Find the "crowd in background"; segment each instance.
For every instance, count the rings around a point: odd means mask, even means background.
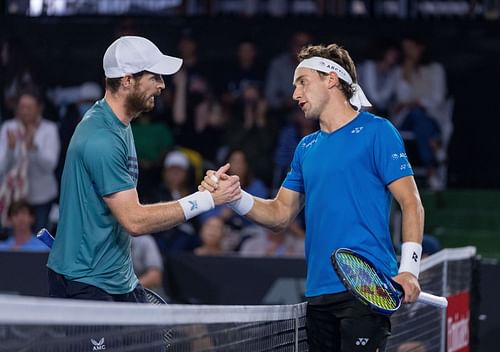
[[[205,62],[198,51],[199,38],[187,29],[177,43],[177,55],[184,59],[182,69],[166,82],[167,89],[156,100],[155,109],[134,121],[132,126],[139,162],[139,178],[138,191],[142,202],[147,203],[179,199],[193,192],[208,168],[213,169],[226,162],[232,163],[229,173],[238,175],[243,189],[249,193],[264,198],[272,196],[279,187],[287,172],[296,146],[303,137],[318,129],[317,121],[307,120],[292,98],[292,78],[297,63],[296,54],[301,47],[314,42],[314,35],[303,31],[292,33],[283,52],[268,62],[263,62],[258,42],[250,38],[243,38],[234,49],[234,57],[228,57],[223,70],[216,70]],[[65,154],[74,130],[88,108],[104,96],[101,82],[82,82],[79,86],[60,88],[48,87],[38,80],[37,68],[29,62],[29,53],[16,39],[2,42],[2,64],[5,72],[0,133],[0,209],[3,240],[0,250],[45,250],[33,240],[35,231],[45,226],[54,232],[57,225],[58,186],[64,164]],[[421,174],[421,186],[439,191],[445,187],[446,148],[452,131],[451,118],[452,102],[447,93],[445,70],[442,65],[432,60],[422,39],[411,35],[396,40],[381,39],[371,51],[372,55],[358,62],[358,80],[372,103],[374,113],[390,118],[405,138],[408,148],[415,150],[414,169]],[[302,215],[285,231],[274,233],[253,224],[226,207],[220,207],[170,230],[134,239],[132,250],[137,262],[138,276],[145,287],[161,285],[162,256],[180,252],[190,252],[198,255],[303,256],[305,230]],[[137,34],[132,27],[116,35]],[[153,250],[157,255],[145,256]]]

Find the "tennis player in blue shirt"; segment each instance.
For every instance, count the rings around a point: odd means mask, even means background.
[[[357,81],[355,66],[347,51],[335,44],[304,47],[299,54],[299,62],[293,80],[295,88],[293,97],[303,111],[306,119],[319,119],[320,130],[304,137],[297,146],[289,172],[276,197],[271,200],[264,200],[243,192],[242,198],[229,204],[235,211],[268,228],[281,229],[289,225],[305,205],[307,274],[306,293],[308,303],[306,325],[310,351],[357,351],[368,352],[383,351],[386,340],[390,333],[390,322],[388,317],[374,313],[348,293],[330,264],[330,256],[337,248],[346,247],[359,252],[403,286],[406,303],[415,301],[420,291],[418,281],[424,213],[419,195],[400,135],[388,120],[359,110],[370,105]],[[390,206],[392,196],[400,204],[403,216],[403,242],[401,263],[398,269],[389,229]],[[209,171],[198,189],[213,191],[219,186],[213,171]]]

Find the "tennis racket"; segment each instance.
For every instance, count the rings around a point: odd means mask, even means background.
[[[148,302],[152,304],[159,305],[167,304],[167,302],[158,294],[152,290],[145,287],[144,288]]]
[[[402,287],[389,277],[376,268],[368,259],[352,250],[345,248],[339,248],[332,254],[331,259],[334,268],[344,285],[355,297],[368,306],[374,311],[378,313],[389,315],[393,313],[400,308],[404,293]],[[447,298],[438,296],[427,293],[421,292],[416,302],[424,303],[441,308],[447,307]]]
[[[144,290],[146,294],[147,299],[150,304],[159,305],[164,305],[168,304],[162,297],[152,290],[144,287]],[[161,328],[162,337],[165,344],[167,351],[171,345],[171,341],[173,340],[174,330],[171,328],[163,328],[162,330]]]

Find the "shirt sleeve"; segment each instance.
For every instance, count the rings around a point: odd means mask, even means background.
[[[99,195],[104,196],[112,194],[121,191],[134,188],[135,184],[133,179],[128,170],[128,161],[127,148],[121,139],[111,134],[96,134],[86,145],[84,158],[86,167],[91,176],[93,185]]]
[[[282,186],[289,189],[293,190],[297,192],[304,193],[304,187],[301,158],[302,152],[304,150],[302,146],[302,141],[298,143],[298,144],[295,150],[293,159],[290,166],[290,170],[287,175],[284,181]]]
[[[393,125],[388,120],[384,120],[379,124],[374,140],[374,157],[375,167],[380,177],[386,185],[400,178],[413,175],[413,171],[405,150],[403,141],[399,133]]]

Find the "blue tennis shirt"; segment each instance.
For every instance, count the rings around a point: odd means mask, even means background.
[[[393,276],[397,273],[397,263],[389,231],[391,196],[387,186],[392,182],[402,177],[413,175],[411,166],[407,158],[402,139],[398,132],[388,120],[363,111],[348,124],[331,133],[319,131],[304,137],[296,148],[290,171],[283,183],[283,187],[305,194],[306,238],[305,243],[307,263],[306,297],[342,292],[346,290],[332,267],[330,258],[333,251],[341,247],[353,249],[369,259],[386,274]]]

